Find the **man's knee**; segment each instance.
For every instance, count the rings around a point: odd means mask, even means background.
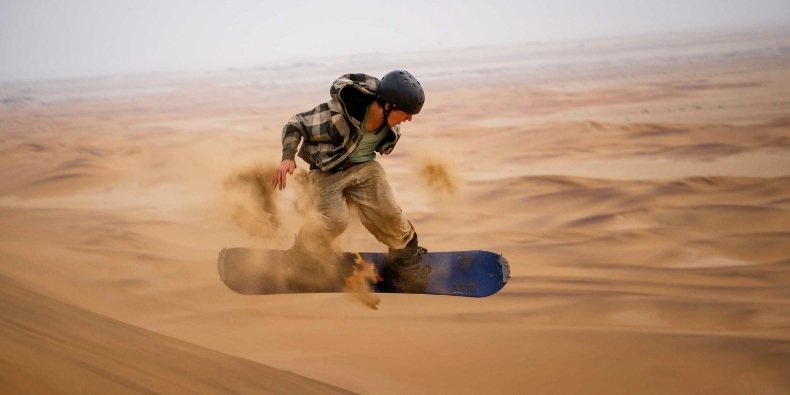
[[[337,214],[339,215],[326,216],[323,218],[324,226],[327,232],[332,235],[335,236],[342,234],[345,231],[349,224],[349,220],[348,215],[341,215]]]

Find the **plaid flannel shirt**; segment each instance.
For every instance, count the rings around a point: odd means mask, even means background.
[[[350,116],[343,98],[350,94],[364,95],[374,99],[380,80],[364,74],[347,74],[338,78],[332,85],[330,89],[331,100],[317,106],[311,110],[294,115],[285,125],[282,132],[282,159],[294,160],[300,143],[304,140],[297,155],[311,165],[326,171],[346,161],[362,139],[362,126],[360,121]],[[381,154],[390,154],[400,137],[399,127],[388,127],[388,134],[375,150]],[[349,88],[358,92],[347,92]]]

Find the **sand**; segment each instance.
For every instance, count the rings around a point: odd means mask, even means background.
[[[0,84],[0,393],[326,393],[346,391],[369,394],[431,393],[779,394],[790,393],[790,148],[790,30],[654,36],[555,44],[530,44],[439,53],[371,56],[354,63],[329,59],[292,67]],[[428,95],[424,111],[403,127],[403,138],[392,155],[380,158],[400,201],[428,250],[481,249],[503,252],[510,262],[512,279],[500,293],[484,299],[385,294],[374,311],[349,294],[242,296],[225,289],[216,272],[216,256],[223,246],[287,248],[307,214],[303,199],[304,162],[283,192],[255,186],[279,161],[281,127],[291,115],[326,99],[330,82],[345,71],[380,75],[401,66],[420,77]],[[355,221],[338,243],[346,250],[385,250]]]

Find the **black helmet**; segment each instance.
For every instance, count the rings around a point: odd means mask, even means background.
[[[420,111],[425,101],[425,97],[423,89],[420,84],[414,76],[405,70],[395,70],[388,73],[382,78],[378,91],[378,97],[383,100],[392,104],[397,108],[410,114],[418,114]]]

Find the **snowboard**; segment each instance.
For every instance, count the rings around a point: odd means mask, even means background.
[[[348,274],[353,273],[359,274],[375,269],[370,276],[370,291],[377,293],[399,293],[392,285],[388,257],[388,253],[368,252],[355,253],[343,252],[326,257],[327,261],[332,261],[330,273],[321,273],[322,280],[307,290],[302,286],[295,286],[290,279],[301,274],[293,272],[293,268],[299,266],[287,250],[256,249],[250,248],[225,248],[218,255],[218,269],[221,280],[233,291],[247,295],[260,295],[317,292],[343,292],[354,285],[348,282]],[[508,261],[500,254],[487,251],[429,252],[423,256],[423,262],[431,267],[428,286],[424,294],[476,297],[486,297],[494,294],[503,288],[510,276]],[[309,277],[318,277],[313,273],[303,275]]]

